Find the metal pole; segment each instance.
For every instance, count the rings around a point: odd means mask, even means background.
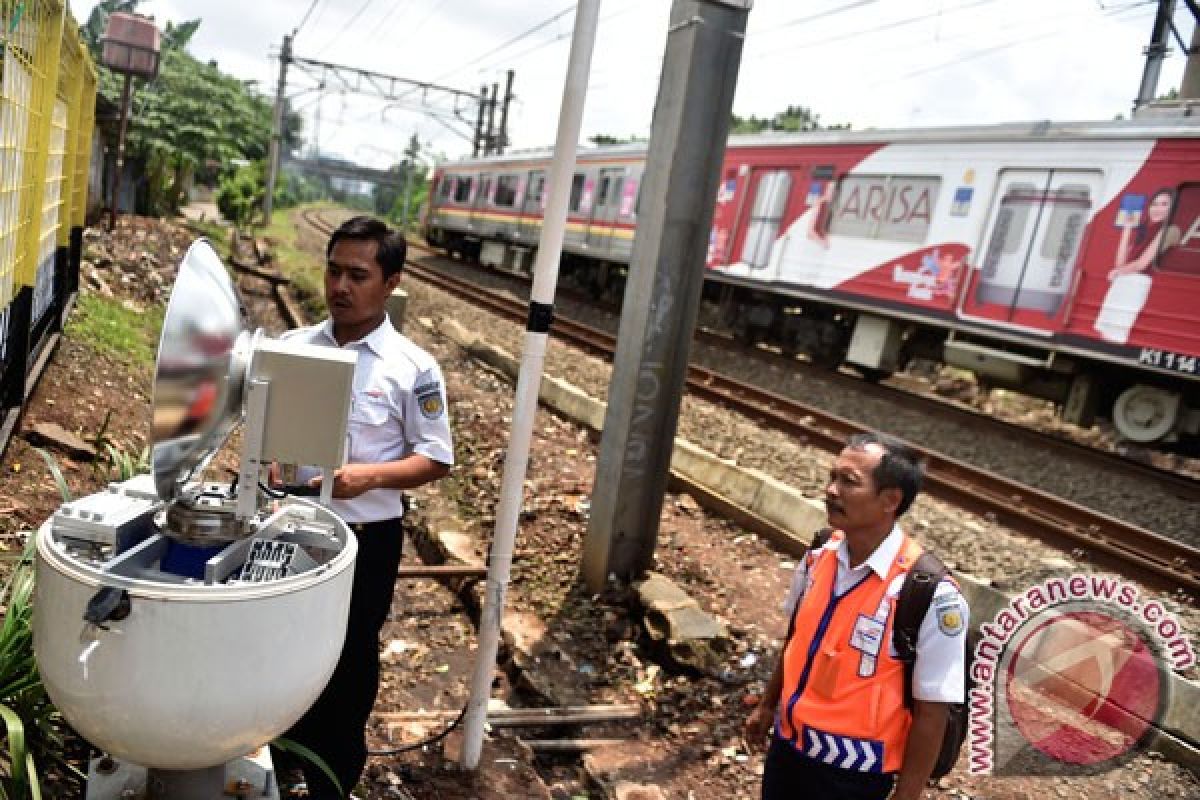
[[[591,592],[602,590],[611,574],[628,581],[652,564],[690,349],[703,283],[713,208],[724,155],[750,0],[674,0],[642,189],[643,199],[626,288],[581,569]]]
[[[487,85],[481,86],[479,98],[479,106],[475,130],[475,134],[473,146],[473,157],[478,157],[481,145],[483,141],[484,131],[483,127],[485,115],[485,111],[488,105],[488,100]]]
[[[124,164],[124,153],[132,89],[132,74],[125,73],[121,101],[121,108],[114,173],[111,191],[111,202],[109,226],[109,230],[115,230],[118,212],[119,195]]]
[[[402,166],[404,173],[402,232],[406,236],[408,232],[410,201],[413,182],[413,163],[409,161],[405,161]]]
[[[479,763],[502,620],[537,404],[566,222],[567,208],[597,27],[600,0],[579,0],[553,159],[549,172],[547,204],[537,258],[521,367],[514,402],[513,421],[502,480],[501,491],[489,561],[488,577],[480,625],[479,644],[464,727],[463,766],[474,771]]]
[[[498,83],[493,83],[490,98],[488,109],[486,133],[484,139],[484,156],[493,154],[495,145],[495,127],[494,127],[496,107],[499,93]]]
[[[268,165],[263,205],[265,225],[270,225],[273,211],[273,199],[282,153],[284,109],[286,101],[286,81],[287,67],[291,57],[292,36],[284,35],[280,58],[280,70],[273,116],[272,132],[269,146]]]
[[[1167,39],[1176,0],[1160,0],[1154,24],[1150,43],[1145,50],[1146,62],[1137,98],[1135,99],[1133,109],[1135,113],[1143,105],[1155,99],[1162,64],[1168,52]]]
[[[513,98],[512,89],[515,73],[511,69],[507,71],[505,94],[502,107],[498,141],[495,149],[497,154],[503,154],[509,142],[508,135],[508,124],[510,104]]]

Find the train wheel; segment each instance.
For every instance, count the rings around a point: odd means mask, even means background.
[[[1178,393],[1143,385],[1136,385],[1122,391],[1113,406],[1112,418],[1117,431],[1125,438],[1133,442],[1144,443],[1158,441],[1173,431],[1178,421],[1181,397]]]

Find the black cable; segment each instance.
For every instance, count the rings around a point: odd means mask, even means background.
[[[423,748],[436,743],[444,739],[460,725],[469,707],[469,702],[449,726],[440,732],[434,735],[415,743],[395,748],[367,751],[368,756],[388,756],[401,754]]]
[[[294,39],[306,23],[320,0],[313,0],[300,22],[293,31],[292,35]]]

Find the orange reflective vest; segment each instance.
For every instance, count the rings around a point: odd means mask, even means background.
[[[776,722],[776,732],[802,754],[832,766],[863,772],[896,772],[901,768],[912,717],[904,702],[905,676],[903,663],[889,654],[896,598],[885,595],[888,586],[913,567],[923,548],[906,534],[885,580],[872,569],[857,585],[839,597],[834,593],[838,562],[835,548],[821,549],[809,562],[809,586],[794,613],[783,657],[784,681]],[[839,541],[844,535],[836,531],[831,539]]]

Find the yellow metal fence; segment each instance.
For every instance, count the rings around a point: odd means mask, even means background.
[[[77,288],[81,232],[85,217],[97,84],[97,71],[64,0],[0,0],[0,449],[7,440],[7,432],[24,401],[42,352],[57,330]]]

